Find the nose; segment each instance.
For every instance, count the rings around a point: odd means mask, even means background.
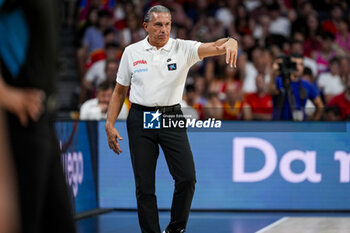
[[[165,34],[164,33],[166,32],[166,26],[164,24],[161,28],[161,33]]]

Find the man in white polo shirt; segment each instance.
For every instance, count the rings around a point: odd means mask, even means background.
[[[108,115],[105,127],[108,139],[109,147],[119,155],[122,151],[117,140],[123,140],[114,125],[127,93],[130,87],[130,100],[132,104],[127,121],[127,125],[130,151],[135,180],[139,222],[143,233],[160,233],[157,204],[155,193],[155,171],[160,145],[163,151],[171,174],[175,182],[175,187],[171,211],[171,220],[164,232],[169,233],[180,233],[185,231],[195,187],[196,178],[193,158],[187,136],[186,129],[176,128],[164,128],[156,126],[155,129],[148,129],[144,123],[144,118],[149,112],[153,112],[150,122],[159,118],[161,114],[178,115],[182,114],[180,104],[188,71],[193,64],[206,57],[226,54],[226,61],[231,67],[236,66],[237,51],[238,47],[237,40],[231,37],[220,39],[215,42],[207,43],[169,38],[171,27],[171,15],[169,9],[159,5],[149,9],[145,16],[143,25],[148,35],[145,39],[127,47],[122,56],[117,76],[117,81],[108,110]]]

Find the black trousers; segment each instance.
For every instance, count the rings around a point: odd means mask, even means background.
[[[9,132],[10,137],[11,151],[13,155],[17,176],[20,207],[22,233],[72,233],[76,232],[73,214],[63,171],[58,142],[54,130],[53,125],[49,123],[47,114],[37,123],[32,122],[26,127],[22,127],[15,116],[8,114]]]
[[[139,223],[143,233],[161,233],[159,222],[157,203],[155,192],[155,174],[160,145],[164,153],[169,170],[175,182],[175,189],[173,195],[171,210],[171,219],[167,228],[175,233],[179,229],[185,229],[187,224],[188,219],[196,182],[195,171],[193,158],[188,139],[186,129],[143,129],[143,111],[135,108],[131,107],[127,120],[127,125],[131,157],[135,179]],[[173,112],[168,112],[165,114],[182,114],[181,110]]]

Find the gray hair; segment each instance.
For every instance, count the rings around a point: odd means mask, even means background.
[[[152,14],[153,12],[162,13],[169,13],[171,16],[171,13],[169,9],[161,5],[156,5],[152,7],[147,11],[146,15],[145,13],[144,22],[150,22],[152,19]]]

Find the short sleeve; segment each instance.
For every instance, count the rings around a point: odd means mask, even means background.
[[[85,33],[83,39],[83,45],[90,47],[91,35],[91,28],[88,28]]]
[[[89,99],[91,100],[87,100],[81,107],[79,116],[80,120],[100,120],[102,116],[102,114],[101,110],[98,106],[98,100],[96,99]]]
[[[129,66],[129,60],[128,62],[129,53],[127,48],[126,48],[121,58],[120,64],[118,69],[116,81],[120,84],[124,86],[130,86],[131,80],[131,70]]]
[[[310,84],[306,82],[305,82],[308,93],[308,95],[309,99],[314,100],[319,94],[317,89]]]
[[[179,40],[179,41],[183,47],[185,56],[186,59],[187,57],[187,64],[190,66],[194,65],[197,62],[201,60],[199,57],[198,53],[198,49],[199,47],[202,43],[197,41],[189,40]]]
[[[320,75],[317,83],[320,88],[323,89],[326,85],[327,84],[326,75],[325,77],[326,73],[325,75],[324,73]]]
[[[89,69],[88,70],[85,76],[85,81],[86,79],[89,83],[93,83],[95,81],[96,77],[96,70],[94,65]]]

